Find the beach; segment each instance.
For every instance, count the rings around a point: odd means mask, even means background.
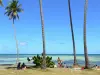
[[[0,70],[0,75],[99,75],[100,74],[100,70],[87,70],[75,71],[70,69],[62,68],[49,68],[45,71],[44,71],[40,69],[33,68],[31,69],[22,70],[8,69],[4,69]]]
[[[0,37],[0,75],[100,75],[100,49],[99,44],[100,40],[100,36],[98,35],[100,31],[100,28],[98,24],[100,24],[99,17],[100,19],[99,15],[100,9],[98,12],[100,0],[96,1],[92,1],[88,2],[88,0],[78,0],[80,1],[72,0],[74,1],[68,0],[38,0],[25,1],[19,0],[9,0],[11,1],[4,0],[0,0],[0,17],[3,19],[0,23],[1,27],[0,32],[1,32]],[[21,13],[23,14],[18,14]]]
[[[86,70],[75,70],[71,68],[48,68],[46,69],[48,70],[44,71],[39,68],[35,68],[31,67],[32,68],[28,68],[25,70],[17,70],[16,67],[18,65],[14,65],[16,62],[16,54],[14,55],[7,54],[5,55],[0,55],[0,75],[98,75],[100,74],[100,70],[94,70],[90,69]],[[59,57],[62,59],[60,60],[64,60],[62,61],[67,63],[67,65],[72,66],[73,62],[73,55],[69,54],[71,55],[65,54],[54,54],[50,55],[46,55],[52,57],[52,60],[57,64],[56,58],[57,59]],[[32,67],[33,63],[28,63],[27,58],[27,57],[32,58],[34,56],[36,56],[36,54],[25,54],[27,55],[23,54],[21,54],[19,55],[20,61],[21,62],[25,62],[27,66],[28,65],[30,64]],[[90,63],[95,64],[96,64],[100,65],[100,55],[96,55],[96,54],[94,55],[89,55],[90,61]],[[84,65],[84,55],[77,55],[77,57],[79,65],[82,65],[80,66]]]
[[[48,70],[44,71],[39,68],[35,68],[31,67],[26,69],[27,70],[17,70],[16,67],[18,65],[14,65],[16,62],[16,55],[0,55],[0,61],[4,60],[2,61],[4,62],[0,62],[0,75],[98,75],[100,74],[100,70],[94,70],[90,69],[86,70],[75,70],[72,68],[48,68],[46,69]],[[67,65],[68,65],[72,66],[73,62],[73,55],[63,55],[59,54],[61,55],[55,54],[57,55],[49,55],[47,56],[51,56],[54,62],[57,63],[56,59],[58,58],[56,57],[60,57],[63,61],[67,63]],[[20,54],[19,56],[20,60],[20,62],[25,62],[26,64],[27,65],[31,64],[32,67],[33,63],[30,63],[28,64],[27,57],[33,58],[32,57],[37,55],[32,54],[30,55],[26,54],[28,55],[24,55]],[[89,55],[89,58],[91,58],[90,61],[91,63],[100,65],[99,61],[100,62],[99,58],[100,60],[100,55]],[[77,55],[78,62],[79,62],[81,66],[84,65],[84,55]]]

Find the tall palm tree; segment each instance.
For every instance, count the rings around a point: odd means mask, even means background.
[[[19,20],[19,15],[17,14],[23,11],[23,9],[21,7],[21,3],[20,5],[18,0],[12,0],[8,3],[10,4],[5,8],[6,12],[4,13],[9,17],[10,21],[11,19],[13,23],[12,26],[14,30],[14,37],[16,42],[17,56],[17,64],[19,61],[19,55],[18,42],[16,36],[16,30],[14,25],[14,21],[15,21],[17,17]]]
[[[0,0],[0,6],[3,6],[2,0]]]
[[[44,27],[44,21],[42,8],[42,0],[39,0],[40,8],[40,12],[41,22],[42,32],[42,36],[43,48],[43,60],[42,67],[40,68],[45,69],[46,69],[46,55],[45,44],[45,40]]]
[[[88,55],[87,49],[86,36],[86,18],[87,12],[88,0],[85,0],[84,11],[84,30],[83,28],[84,32],[83,34],[84,38],[84,50],[85,62],[85,68],[89,68],[89,64]]]
[[[72,65],[77,65],[76,54],[75,44],[74,35],[73,27],[72,20],[71,9],[70,4],[70,0],[68,0],[69,13],[70,20],[70,24],[72,36],[73,48],[74,60],[74,64]]]

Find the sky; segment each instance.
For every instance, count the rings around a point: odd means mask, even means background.
[[[66,0],[42,0],[43,8],[44,21],[45,33],[46,49],[46,53],[49,54],[73,54],[73,49],[71,33],[70,26],[69,14],[68,7],[68,1]],[[24,11],[25,12],[19,13],[20,19],[15,21],[16,32],[17,36],[19,51],[20,54],[38,54],[42,53],[43,48],[42,47],[42,38],[40,14],[39,4],[39,0],[31,0],[29,1],[23,0],[18,1],[22,4],[22,9],[23,7]],[[100,24],[100,8],[99,10],[100,4],[100,0],[90,0],[88,1],[87,20],[87,45],[88,53],[91,54],[100,54]],[[12,20],[8,20],[10,19],[5,15],[4,14],[5,11],[4,8],[0,7],[0,54],[16,54],[16,43],[14,37],[14,31],[12,25]],[[72,18],[73,22],[73,26],[75,38],[76,49],[76,53],[78,54],[82,54],[84,53],[83,42],[83,28],[84,10],[84,4],[85,0],[70,0],[71,2]],[[5,6],[7,6],[9,0],[3,0],[4,7]]]

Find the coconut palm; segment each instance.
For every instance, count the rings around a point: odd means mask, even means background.
[[[70,4],[70,0],[68,0],[69,13],[70,20],[70,24],[72,36],[73,48],[74,60],[74,64],[72,65],[77,65],[76,54],[75,44],[74,35],[73,27],[72,20],[71,9]]]
[[[3,6],[2,0],[0,0],[0,5]]]
[[[84,35],[83,33],[84,39],[84,50],[85,62],[85,68],[89,68],[89,64],[88,55],[87,49],[86,36],[86,20],[87,10],[88,0],[85,0],[84,11],[84,30],[83,28],[84,32]]]
[[[8,3],[10,4],[5,8],[6,12],[4,13],[9,17],[10,21],[11,19],[13,23],[12,26],[14,30],[14,37],[16,42],[17,56],[17,64],[19,61],[19,55],[18,42],[16,36],[16,30],[14,26],[14,21],[18,18],[19,20],[19,15],[17,14],[23,11],[23,9],[21,7],[21,3],[20,5],[18,0],[12,0]]]
[[[41,23],[42,27],[41,25],[42,29],[42,36],[43,48],[43,55],[42,53],[43,57],[43,62],[41,67],[42,69],[46,69],[46,58],[45,45],[45,40],[44,27],[44,21],[43,17],[42,4],[42,0],[39,0],[40,7],[40,11]]]

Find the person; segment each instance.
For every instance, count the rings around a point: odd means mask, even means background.
[[[59,57],[58,58],[57,63],[58,61],[58,67],[61,67],[61,61]]]
[[[25,70],[26,68],[26,66],[24,62],[21,66],[21,69]]]
[[[68,68],[67,64],[65,62],[64,64],[64,68]]]
[[[60,60],[61,62],[60,67],[63,67],[63,62],[64,61]]]
[[[95,68],[98,68],[97,64],[96,66],[95,64]]]
[[[66,63],[64,63],[64,68],[66,68]]]
[[[96,68],[100,68],[100,66],[96,65]]]
[[[17,70],[21,69],[21,66],[20,68],[21,64],[20,61],[17,65]]]

